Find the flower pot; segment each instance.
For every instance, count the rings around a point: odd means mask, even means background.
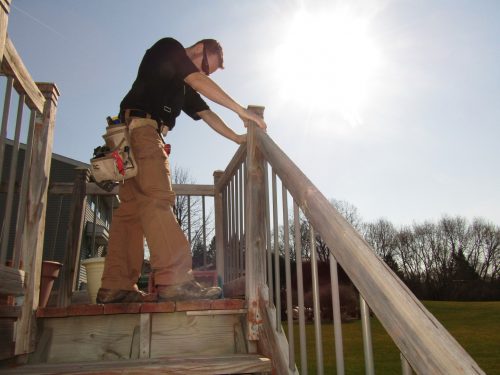
[[[39,307],[46,307],[51,293],[54,281],[59,275],[60,270],[63,264],[58,262],[52,261],[43,261],[42,263],[41,278],[39,298]]]
[[[86,267],[87,279],[87,289],[91,303],[96,303],[97,293],[101,285],[101,280],[104,269],[104,265],[105,257],[97,257],[95,258],[90,258],[82,260],[81,264]]]

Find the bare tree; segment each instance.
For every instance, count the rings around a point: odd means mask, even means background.
[[[204,242],[205,239],[208,243],[214,234],[213,215],[213,210],[206,212],[204,217],[203,212],[202,197],[192,197],[180,195],[176,195],[175,206],[173,207],[174,213],[182,229],[187,236],[191,244],[194,252],[194,245],[203,246],[206,252],[207,247]],[[186,169],[177,166],[173,168],[171,177],[173,184],[194,184],[195,182]]]
[[[466,254],[466,258],[469,263],[476,271],[482,280],[494,280],[499,277],[500,253],[500,228],[496,227],[492,224],[485,221],[484,219],[476,218],[468,230],[468,236],[470,240],[469,250]]]
[[[391,262],[396,262],[397,236],[397,232],[392,223],[385,219],[380,219],[373,223],[364,224],[364,238],[373,248],[378,255],[388,263]]]
[[[337,210],[344,218],[348,222],[358,231],[361,232],[363,226],[362,219],[360,215],[357,207],[350,203],[344,200],[330,199],[330,202],[334,208],[338,209]]]

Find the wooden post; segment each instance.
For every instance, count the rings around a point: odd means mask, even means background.
[[[215,230],[216,244],[216,267],[218,278],[223,286],[224,282],[224,251],[223,218],[223,214],[222,191],[217,188],[219,180],[224,172],[219,170],[213,172],[215,190],[214,199]]]
[[[266,256],[265,252],[266,244],[266,215],[264,202],[265,198],[264,173],[265,169],[263,156],[257,146],[257,141],[256,132],[262,131],[253,123],[247,123],[248,130],[247,141],[247,169],[245,203],[245,223],[246,227],[245,234],[245,240],[246,250],[245,254],[246,266],[246,295],[248,310],[248,340],[255,341],[259,339],[259,330],[262,324],[262,311],[259,300],[259,290],[265,285],[266,271]],[[264,108],[250,106],[248,109],[258,114],[262,117]]]
[[[11,0],[0,0],[0,64],[3,59],[4,48],[7,37],[8,18],[10,10],[10,6]]]
[[[34,311],[38,308],[41,265],[42,261],[45,224],[45,218],[52,152],[56,110],[59,93],[54,83],[37,83],[38,87],[45,97],[45,102],[42,117],[36,120],[33,141],[33,146],[31,163],[29,173],[28,185],[27,210],[23,232],[22,251],[22,259],[24,260],[25,280],[26,291],[22,308],[22,314],[17,326],[15,351],[16,355],[28,353],[34,350],[35,324]]]
[[[60,287],[58,296],[58,307],[65,307],[70,305],[72,293],[76,284],[77,272],[79,264],[81,242],[84,223],[86,201],[86,186],[89,180],[90,173],[87,168],[77,168],[77,174],[74,180],[71,206],[70,211],[70,218],[67,227],[66,249],[64,263],[62,270]]]

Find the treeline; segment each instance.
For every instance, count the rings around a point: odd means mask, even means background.
[[[383,219],[363,225],[363,234],[366,240],[380,257],[390,266],[419,298],[442,300],[491,300],[500,298],[500,228],[478,217],[471,222],[461,217],[443,217],[437,223],[427,222],[396,228],[388,221]]]
[[[356,208],[346,201],[330,201],[337,209],[361,234],[374,250],[407,285],[418,298],[436,300],[500,300],[500,227],[478,217],[470,222],[466,218],[444,216],[437,222],[426,222],[397,227],[384,218],[368,224],[362,221]],[[310,255],[309,225],[305,219],[301,218],[301,235],[303,246],[303,257],[307,259]],[[328,262],[329,250],[318,234],[315,241],[320,262]],[[293,227],[291,232],[293,240]]]

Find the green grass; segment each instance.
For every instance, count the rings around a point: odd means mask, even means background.
[[[445,327],[488,375],[500,374],[500,302],[440,302],[432,301],[423,303],[429,310]],[[401,366],[399,352],[392,340],[376,318],[372,318],[371,323],[375,373],[386,375],[401,374]],[[359,374],[364,374],[364,364],[362,334],[360,321],[342,324],[342,329],[344,348],[345,373],[350,375]],[[324,374],[336,374],[333,324],[323,324],[322,328],[324,367]],[[309,374],[316,374],[316,361],[314,331],[314,326],[311,322],[306,325],[308,368]],[[299,328],[297,323],[294,329],[296,346],[295,350],[297,366],[300,372],[300,350],[298,346]],[[286,321],[282,325],[286,330]]]

